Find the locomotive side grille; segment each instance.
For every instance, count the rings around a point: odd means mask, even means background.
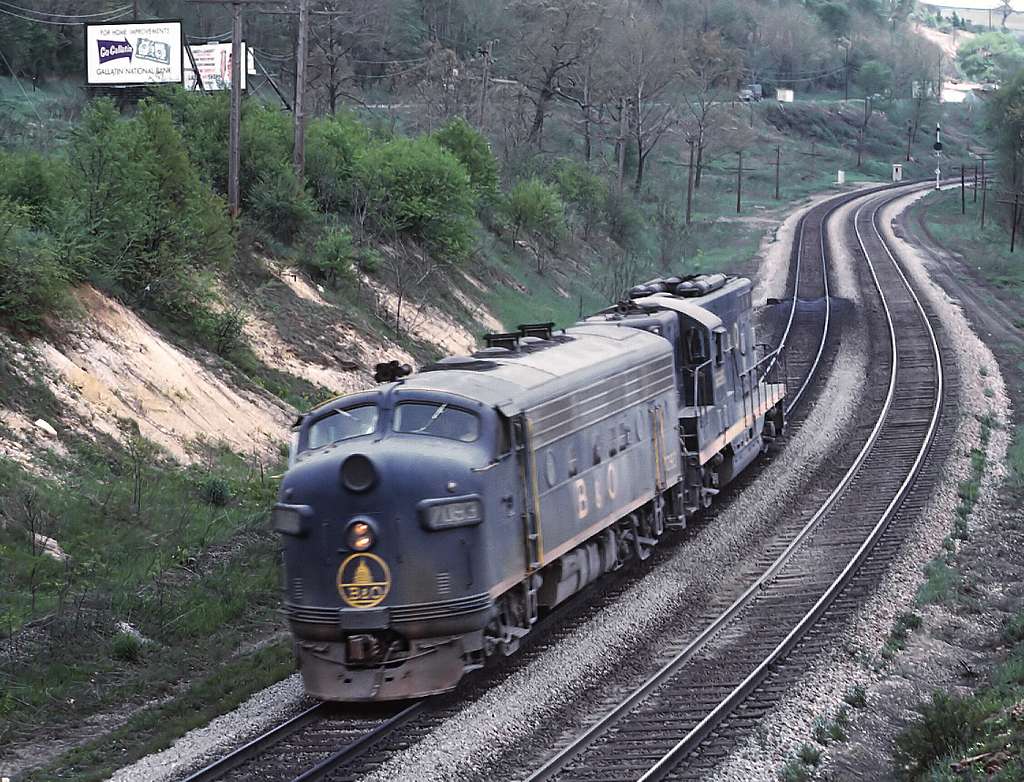
[[[445,595],[450,592],[451,584],[450,572],[438,572],[436,576],[437,591],[439,595]]]
[[[489,608],[492,604],[492,600],[488,592],[451,600],[390,607],[390,617],[393,622],[406,622],[434,620],[471,613]],[[283,609],[286,617],[294,621],[318,624],[339,624],[342,609],[336,608],[297,605],[287,601]]]
[[[285,615],[290,619],[295,621],[319,624],[335,624],[339,622],[339,608],[326,608],[311,606],[300,606],[286,601],[284,608]]]
[[[533,448],[539,449],[571,433],[592,425],[628,407],[674,389],[674,373],[671,357],[659,357],[640,366],[618,374],[561,398],[544,403],[528,413],[534,428]]]
[[[290,582],[290,587],[289,592],[291,600],[296,603],[300,603],[304,602],[304,584],[302,578],[293,578]]]
[[[479,594],[445,601],[391,607],[391,617],[393,622],[407,622],[432,620],[480,611],[491,606],[492,600],[488,592]]]

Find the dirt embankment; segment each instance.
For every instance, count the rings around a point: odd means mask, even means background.
[[[25,380],[44,384],[59,404],[47,419],[22,412],[14,400],[0,400],[0,458],[8,458],[36,472],[46,472],[37,455],[44,450],[64,453],[68,438],[105,436],[122,440],[125,422],[136,422],[140,434],[185,465],[197,457],[195,442],[222,443],[237,452],[272,457],[277,451],[296,412],[290,405],[231,372],[222,361],[202,351],[191,353],[172,343],[128,307],[86,285],[74,292],[83,315],[60,325],[60,340],[19,343],[5,338],[0,348],[10,368]],[[241,292],[226,291],[226,300],[239,299],[245,316],[244,339],[259,360],[275,371],[301,379],[333,394],[349,393],[371,386],[374,363],[395,359],[415,365],[412,355],[392,338],[368,333],[303,276],[265,260],[266,276],[281,287],[273,302],[246,299]],[[441,353],[471,351],[475,343],[474,334],[448,314],[427,303],[404,302],[403,324],[409,337]],[[393,313],[397,299],[385,286],[373,284],[383,318]],[[497,322],[484,307],[476,303],[469,313],[482,327],[493,328]]]

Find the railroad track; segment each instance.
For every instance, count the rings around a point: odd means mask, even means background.
[[[342,707],[331,703],[320,703],[304,711],[188,777],[184,782],[221,782],[249,780],[308,782],[324,779],[333,771],[352,762],[389,734],[397,730],[425,709],[427,701],[395,705],[375,704]]]
[[[876,290],[888,343],[888,352],[875,358],[884,365],[887,380],[877,419],[850,468],[809,519],[778,535],[766,554],[771,564],[733,604],[709,622],[699,635],[683,645],[662,668],[595,721],[529,777],[530,782],[553,779],[654,780],[669,778],[702,778],[722,753],[714,738],[728,732],[728,724],[756,720],[786,688],[776,680],[786,659],[830,611],[851,610],[858,601],[840,597],[848,587],[867,592],[884,567],[873,561],[857,578],[867,559],[886,560],[897,550],[902,536],[891,533],[905,528],[924,504],[927,490],[912,490],[940,426],[945,382],[938,340],[927,313],[882,237],[877,224],[878,198],[869,196],[856,212],[852,229]]]
[[[786,412],[787,418],[798,408],[823,360],[827,343],[831,338],[832,304],[828,271],[831,253],[828,247],[827,223],[836,211],[857,199],[905,185],[885,185],[829,199],[808,210],[799,220],[791,260],[793,287],[788,296],[790,306],[785,325],[776,342],[785,359],[783,371],[788,389]]]

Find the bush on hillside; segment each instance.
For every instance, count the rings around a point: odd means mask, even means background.
[[[463,117],[453,117],[444,126],[434,133],[434,137],[440,145],[455,155],[466,170],[477,198],[478,205],[482,207],[493,204],[498,196],[498,163],[485,136],[472,126]]]
[[[609,189],[605,204],[605,214],[610,237],[622,247],[630,247],[640,243],[645,227],[644,215],[633,199],[627,194]]]
[[[66,272],[56,259],[46,240],[31,228],[32,215],[30,209],[0,197],[0,324],[18,331],[38,332],[44,316],[58,304],[63,296],[67,279]]]
[[[362,226],[383,235],[404,235],[423,242],[442,258],[456,261],[466,257],[472,250],[475,196],[469,177],[458,159],[431,138],[422,137],[417,139],[399,138],[372,146],[357,160],[353,180],[353,196],[357,219]]]
[[[249,208],[251,216],[271,232],[275,238],[290,243],[304,230],[317,219],[316,206],[312,199],[300,185],[290,160],[269,165],[257,178],[251,192]]]
[[[243,205],[252,204],[260,195],[261,186],[264,180],[275,177],[284,165],[292,166],[293,130],[291,116],[280,111],[263,105],[252,105],[243,115],[241,123],[241,164],[240,173]],[[270,224],[265,226],[272,229]]]
[[[370,143],[370,131],[352,114],[340,113],[333,116],[314,120],[309,126],[306,139],[306,160],[305,173],[308,184],[319,206],[323,211],[339,213],[351,204],[351,187],[356,158]]]
[[[530,178],[517,183],[508,194],[505,206],[505,212],[513,228],[513,241],[517,240],[521,231],[525,231],[537,238],[552,243],[560,239],[565,227],[565,209],[556,189],[536,178]]]
[[[355,256],[351,233],[348,228],[333,225],[317,240],[312,253],[302,262],[319,277],[335,286],[342,281],[351,281],[355,278],[354,260]]]
[[[43,226],[53,210],[61,205],[67,172],[62,160],[43,156],[36,152],[4,152],[0,149],[0,197],[27,208],[34,226]]]
[[[992,31],[980,34],[969,39],[957,49],[957,58],[961,69],[967,78],[983,81],[992,81],[1009,79],[1024,69],[1024,47],[1012,33]]]
[[[600,223],[608,197],[608,188],[604,179],[589,169],[586,165],[567,159],[558,160],[553,169],[553,179],[558,189],[561,199],[572,207],[573,221],[579,225],[585,238],[589,236],[592,230]]]

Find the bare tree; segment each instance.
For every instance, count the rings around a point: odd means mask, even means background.
[[[683,69],[683,102],[685,111],[684,132],[687,142],[693,144],[695,151],[693,178],[693,188],[699,190],[710,129],[722,106],[742,71],[739,52],[724,46],[717,31],[698,35],[687,53],[687,61]]]
[[[678,119],[677,108],[669,90],[677,84],[680,76],[679,45],[659,23],[659,17],[641,7],[626,16],[609,43],[616,55],[614,70],[621,86],[628,115],[630,133],[637,152],[637,161],[633,190],[638,193],[642,186],[647,158],[666,132]]]
[[[542,0],[517,0],[510,8],[520,21],[521,27],[513,49],[516,71],[527,90],[527,95],[533,106],[533,115],[528,136],[529,141],[537,146],[541,145],[545,121],[555,100],[567,94],[563,87],[573,73],[594,51],[599,40],[600,22],[604,12],[604,4],[593,0],[559,0],[553,3]]]

